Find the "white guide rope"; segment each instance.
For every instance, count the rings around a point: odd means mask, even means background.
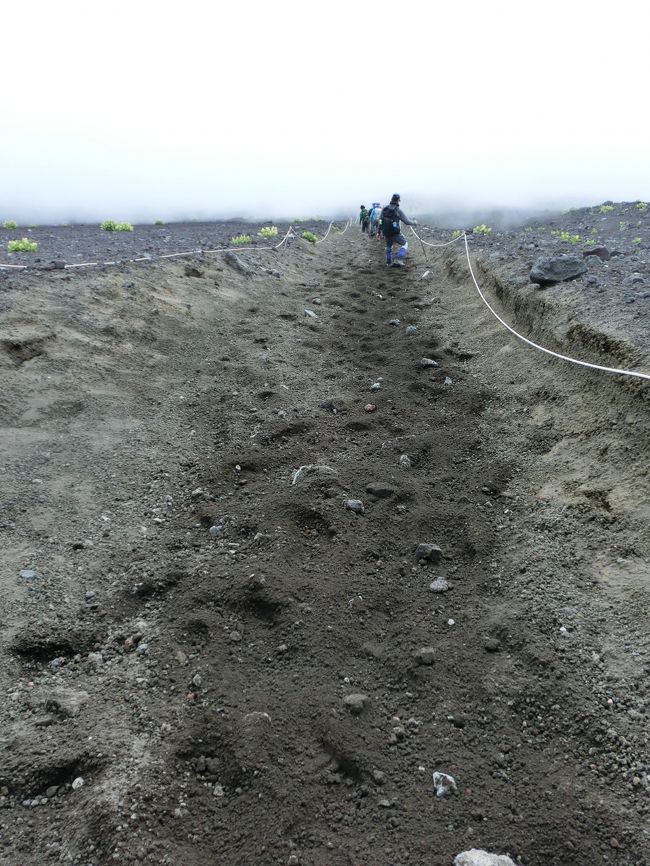
[[[475,287],[482,301],[493,316],[515,337],[535,349],[561,360],[574,364],[603,372],[633,377],[650,381],[650,375],[640,372],[604,366],[584,361],[555,352],[540,345],[518,333],[496,312],[487,300],[480,287],[475,277],[471,262],[467,237],[465,232],[448,242],[440,244],[429,243],[420,238],[411,226],[412,233],[424,244],[431,247],[444,247],[462,240],[464,244],[468,268]]]

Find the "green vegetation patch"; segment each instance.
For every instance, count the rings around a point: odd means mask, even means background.
[[[317,240],[316,235],[311,232],[307,231],[302,231],[301,237],[310,243],[315,244]]]
[[[580,241],[580,234],[571,235],[568,231],[553,230],[550,234],[556,237],[561,241],[574,245],[578,244]]]
[[[241,234],[231,238],[230,243],[234,245],[246,245],[251,243],[251,235]]]
[[[101,223],[100,228],[104,231],[112,232],[121,231],[127,231],[131,232],[135,229],[133,227],[130,223],[124,222],[117,222],[113,220],[106,220]]]
[[[274,237],[278,235],[278,228],[275,226],[263,226],[258,233],[258,235],[264,238],[269,238]]]
[[[7,247],[9,252],[36,252],[38,248],[38,243],[34,241],[30,241],[27,237],[22,239],[9,241]]]

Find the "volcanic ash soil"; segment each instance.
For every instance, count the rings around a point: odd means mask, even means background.
[[[302,240],[238,253],[252,271],[243,274],[218,252],[92,268],[0,272],[4,328],[0,344],[2,511],[0,850],[7,866],[138,864],[302,864],[306,866],[450,866],[458,853],[474,848],[507,855],[524,866],[646,866],[650,861],[648,747],[648,390],[642,381],[581,368],[537,352],[510,335],[488,311],[470,278],[463,243],[436,249],[413,241],[405,271],[384,268],[382,246],[352,226],[315,246]],[[481,288],[503,318],[535,342],[591,362],[648,371],[647,300],[629,274],[646,276],[643,246],[625,247],[610,266],[600,260],[581,279],[542,290],[527,280],[532,260],[558,244],[539,229],[468,238],[472,264]],[[432,773],[452,775],[457,791],[435,795]],[[424,228],[427,243],[447,242],[451,234]]]

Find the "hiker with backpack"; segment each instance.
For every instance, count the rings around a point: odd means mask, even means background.
[[[380,237],[380,228],[379,230],[382,207],[380,203],[374,202],[369,214],[370,222],[370,229],[369,231],[370,237]]]
[[[385,206],[381,212],[381,225],[386,247],[386,265],[401,267],[408,250],[408,242],[401,232],[400,222],[412,226],[417,226],[417,220],[411,220],[401,211],[399,194],[393,194],[389,205]],[[392,249],[395,244],[399,244],[399,249],[395,260],[393,260]]]
[[[365,206],[366,205],[360,205],[360,213],[359,220],[361,227],[362,232],[367,232],[370,224],[370,220],[369,213]]]

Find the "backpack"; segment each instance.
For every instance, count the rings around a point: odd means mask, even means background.
[[[399,220],[397,217],[397,207],[393,205],[387,205],[382,209],[381,218],[382,231],[385,237],[390,237],[399,234],[400,229]]]

